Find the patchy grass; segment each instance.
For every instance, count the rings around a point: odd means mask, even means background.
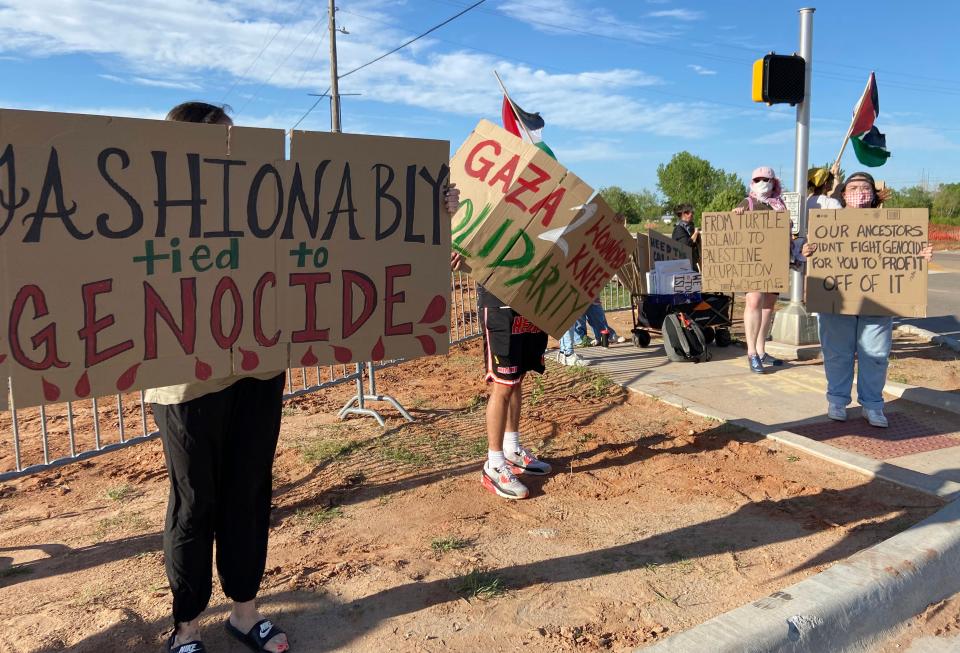
[[[122,514],[112,517],[101,519],[98,523],[94,534],[96,539],[101,540],[109,535],[120,532],[137,531],[146,530],[149,526],[149,522],[139,514]]]
[[[456,591],[460,594],[468,598],[474,598],[484,600],[492,599],[502,595],[506,592],[506,586],[501,578],[491,573],[474,570],[462,578],[456,587]]]
[[[391,446],[386,444],[380,446],[379,452],[384,459],[402,464],[414,466],[422,466],[426,464],[428,460],[427,455],[407,448],[402,445]]]
[[[545,388],[543,378],[541,375],[536,375],[534,379],[533,384],[529,397],[529,403],[531,406],[535,406],[539,404],[543,401],[545,394]]]
[[[482,393],[478,393],[473,395],[464,409],[467,413],[473,413],[482,408],[486,405],[486,395]]]
[[[310,527],[315,528],[334,520],[344,516],[343,509],[339,506],[326,507],[306,509],[298,509],[294,515],[294,519],[298,524]]]
[[[449,536],[435,539],[431,542],[431,549],[436,553],[445,553],[466,548],[471,545],[471,541],[467,539],[459,538],[452,536]]]
[[[343,427],[339,424],[320,429],[312,436],[300,443],[299,448],[305,463],[314,465],[345,457],[361,446],[360,442],[349,440],[339,436]]]
[[[110,488],[105,492],[107,497],[114,501],[123,501],[132,498],[135,494],[135,488],[130,484],[125,484]]]

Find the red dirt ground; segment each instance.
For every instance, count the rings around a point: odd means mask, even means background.
[[[479,345],[475,340],[445,356],[413,361],[380,373],[381,390],[395,393],[418,420],[408,425],[392,413],[385,430],[366,418],[338,422],[334,415],[351,388],[339,387],[288,402],[276,461],[273,522],[268,570],[262,589],[263,609],[289,632],[296,651],[412,652],[501,650],[560,651],[629,651],[789,585],[912,525],[938,508],[937,500],[769,444],[745,433],[626,392],[593,373],[551,366],[542,380],[525,384],[524,439],[556,466],[551,477],[530,480],[531,499],[509,503],[483,491],[477,479],[485,449]],[[0,486],[0,652],[158,650],[169,621],[169,596],[160,547],[167,488],[160,442],[155,441]],[[233,651],[220,626],[228,606],[218,588],[203,622],[205,640],[212,651]]]

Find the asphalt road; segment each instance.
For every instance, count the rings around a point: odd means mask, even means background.
[[[960,339],[960,252],[937,252],[934,257],[934,262],[939,270],[931,272],[928,279],[928,317],[921,319],[902,319],[897,322],[912,324],[936,333]]]

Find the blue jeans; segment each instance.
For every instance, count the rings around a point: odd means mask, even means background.
[[[592,302],[587,309],[584,317],[576,323],[577,333],[581,337],[586,336],[587,331],[586,326],[588,321],[594,333],[594,339],[600,340],[602,331],[607,330],[611,340],[616,339],[616,333],[612,327],[610,327],[606,319],[605,312],[601,305]]]
[[[845,407],[850,403],[854,372],[854,360],[857,360],[857,392],[859,404],[867,409],[877,410],[882,409],[884,404],[882,392],[886,381],[887,371],[892,344],[892,317],[856,316],[832,314],[819,314],[819,331],[828,389],[827,394],[828,403]]]
[[[578,331],[582,329],[582,333],[586,334],[586,316],[581,316],[560,339],[559,344],[560,352],[568,356],[573,354],[575,343],[579,340]]]

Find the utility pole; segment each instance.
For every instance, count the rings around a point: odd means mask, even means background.
[[[331,102],[331,132],[341,132],[340,111],[340,97],[338,83],[337,54],[336,37],[337,32],[335,15],[336,11],[335,0],[329,0],[328,19],[329,38],[330,46]]]
[[[800,8],[799,54],[805,60],[804,101],[797,105],[796,115],[794,188],[800,195],[798,218],[798,237],[805,238],[807,234],[807,213],[806,196],[809,146],[812,67],[813,20],[814,8]],[[776,314],[772,332],[773,340],[796,349],[799,358],[801,348],[819,343],[817,320],[807,312],[804,302],[804,276],[802,270],[791,270],[790,305]]]

